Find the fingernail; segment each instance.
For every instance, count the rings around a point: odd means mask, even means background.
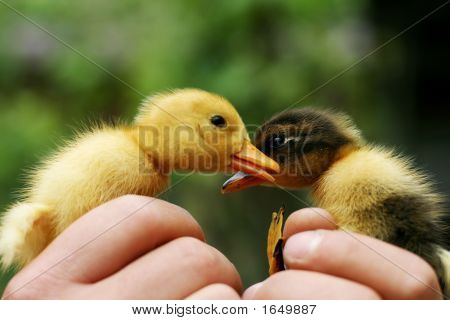
[[[253,299],[253,298],[260,287],[262,286],[263,282],[261,282],[253,285],[247,289],[245,291],[243,294],[242,299],[246,300],[250,300]]]
[[[307,260],[308,256],[317,248],[321,241],[323,237],[322,233],[318,231],[308,231],[300,233],[293,236],[288,239],[284,248],[284,256],[287,261],[294,261],[299,262]]]

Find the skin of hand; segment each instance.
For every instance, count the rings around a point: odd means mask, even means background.
[[[329,213],[322,209],[316,208],[307,208],[295,212],[287,219],[284,230],[284,235],[287,240],[284,249],[284,259],[287,270],[275,274],[264,281],[253,285],[244,292],[243,299],[443,299],[436,275],[430,265],[418,256],[410,252],[382,241],[362,235],[337,230],[333,219]]]
[[[164,201],[148,197],[129,195],[116,199],[98,207],[76,221],[59,236],[34,260],[11,279],[3,295],[3,299],[239,299],[242,287],[240,278],[234,266],[219,251],[205,243],[204,235],[199,225],[187,211],[177,206]]]

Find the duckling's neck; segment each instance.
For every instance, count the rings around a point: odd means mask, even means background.
[[[348,156],[353,153],[361,149],[360,145],[353,144],[349,144],[340,148],[336,153],[333,158],[330,165],[323,173],[318,176],[318,178],[311,183],[311,187],[314,198],[318,200],[321,199],[322,187],[326,180],[326,178],[331,172],[332,174],[333,169],[339,162],[344,160]]]
[[[162,174],[166,175],[170,174],[174,170],[174,166],[172,162],[167,160],[168,156],[163,156],[168,152],[164,152],[163,144],[159,139],[158,134],[152,130],[147,130],[143,127],[139,126],[133,126],[126,131],[130,137],[139,147],[140,151],[139,150],[140,157],[143,157],[143,159],[138,159],[143,163],[145,167],[150,166],[152,170],[156,170]],[[150,145],[149,141],[153,141]]]
[[[352,153],[360,149],[361,149],[361,145],[353,144],[348,144],[343,146],[337,151],[337,152],[334,157],[334,158],[330,167],[331,169],[331,166]]]

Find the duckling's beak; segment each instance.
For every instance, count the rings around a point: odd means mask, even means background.
[[[243,173],[245,172],[240,171],[234,175],[223,184],[222,188],[222,192],[223,194],[228,193],[239,191],[247,188],[253,186],[261,185],[267,181],[249,174]]]
[[[260,151],[253,145],[249,142],[246,141],[240,151],[232,156],[231,167],[233,171],[237,171],[239,172],[225,182],[222,188],[222,193],[226,193],[240,190],[251,185],[255,185],[267,182],[274,182],[275,180],[272,174],[280,172],[280,168],[277,162],[273,160]]]

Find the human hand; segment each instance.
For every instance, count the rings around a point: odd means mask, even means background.
[[[51,243],[41,254],[10,281],[3,295],[6,299],[205,299],[239,299],[238,293],[241,289],[241,280],[233,265],[218,251],[204,242],[204,236],[200,227],[188,212],[177,206],[161,200],[140,196],[124,196],[100,206],[82,217],[75,222]]]
[[[336,226],[332,217],[325,210],[316,208],[307,208],[295,212],[287,219],[283,234],[287,240],[284,249],[284,260],[288,270],[277,273],[264,281],[247,289],[243,296],[244,299],[441,299],[442,295],[436,275],[430,265],[417,255],[403,249],[373,238],[362,235],[335,230]]]

